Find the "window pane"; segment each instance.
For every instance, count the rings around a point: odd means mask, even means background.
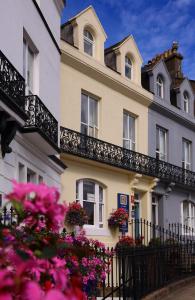
[[[79,182],[77,180],[76,185],[76,200],[80,199],[79,198]]]
[[[130,80],[131,78],[131,67],[130,67],[126,65],[125,68],[125,76],[129,78]]]
[[[29,169],[27,169],[27,182],[37,183],[36,182],[36,173],[33,171]]]
[[[43,182],[43,177],[40,175],[39,174],[38,180],[39,184],[42,184]]]
[[[102,203],[103,203],[103,188],[99,186],[99,202]]]
[[[128,118],[127,114],[124,113],[123,116],[123,138],[126,138],[127,140],[128,136]]]
[[[126,149],[130,149],[130,144],[129,140],[123,140],[123,147]]]
[[[24,39],[23,44],[23,76],[25,80],[26,78],[26,42]]]
[[[81,124],[81,133],[84,134],[88,135],[88,129],[87,125],[83,124]]]
[[[129,138],[131,138],[134,142],[135,140],[135,119],[129,115]]]
[[[103,204],[99,204],[99,222],[102,223],[103,221]]]
[[[82,123],[86,123],[87,125],[88,121],[88,96],[84,94],[82,94],[81,97],[81,121]]]
[[[93,41],[93,37],[91,33],[87,30],[84,30],[84,36],[90,40]]]
[[[84,52],[91,56],[93,56],[93,43],[85,39],[84,42]]]
[[[94,201],[95,201],[95,184],[92,182],[88,181],[84,181],[83,184],[83,200]]]
[[[135,150],[135,143],[133,141],[131,144],[130,150],[136,151]]]
[[[32,93],[33,90],[33,68],[34,54],[30,49],[29,47],[28,50],[28,62],[27,77],[27,81],[29,88]]]
[[[97,126],[97,101],[92,98],[89,98],[89,125],[96,126]]]
[[[94,225],[94,204],[93,202],[89,202],[83,201],[83,207],[85,210],[88,217],[88,221],[87,224],[92,225]]]

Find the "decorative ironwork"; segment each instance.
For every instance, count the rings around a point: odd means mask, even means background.
[[[25,85],[25,80],[15,68],[1,51],[0,52],[0,88],[5,94],[11,98],[14,102],[18,106],[23,110],[24,110],[24,105]]]
[[[40,133],[47,137],[51,142],[57,145],[58,143],[58,122],[43,103],[38,96],[34,95],[30,95],[25,97],[25,110],[28,117],[28,118],[25,125],[25,129],[27,128],[32,129],[36,129],[40,131]]]
[[[107,164],[124,169],[149,176],[158,178],[162,180],[188,186],[191,187],[195,187],[195,173],[193,172],[171,164],[146,155],[133,151],[129,150],[113,144],[85,135],[67,128],[61,127],[61,132],[60,145],[62,152],[68,153]]]

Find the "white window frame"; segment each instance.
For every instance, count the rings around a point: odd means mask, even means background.
[[[158,225],[159,219],[158,213],[159,209],[159,199],[158,195],[152,195],[152,210],[154,206],[155,208],[155,225]],[[152,216],[152,211],[151,214]]]
[[[136,151],[136,117],[133,116],[129,113],[124,111],[123,114],[123,127],[124,125],[124,115],[128,116],[127,117],[128,122],[127,120],[128,125],[127,128],[127,133],[128,137],[126,139],[124,136],[124,127],[123,130],[123,148],[131,150]],[[134,123],[134,128],[135,132],[134,133],[135,139],[133,140],[134,139],[130,137],[130,132],[129,128],[130,118],[133,119]],[[125,142],[128,142],[129,148],[125,147]]]
[[[94,224],[86,224],[84,225],[84,229],[93,229],[91,228],[103,229],[105,224],[105,191],[103,186],[97,182],[93,180],[89,179],[80,179],[82,180],[77,180],[76,185],[78,188],[78,193],[76,196],[77,199],[76,199],[81,205],[83,208],[83,202],[87,200],[84,200],[83,197],[83,185],[84,181],[88,181],[94,183],[95,185],[95,197],[94,201],[86,201],[89,202],[93,202],[94,204]],[[99,205],[101,204],[103,207],[102,216],[102,220],[100,223],[99,216]],[[103,191],[103,200],[104,201],[100,202],[99,195],[99,187],[101,187]]]
[[[185,91],[183,95],[184,103],[184,111],[187,113],[189,113],[189,96],[187,92]]]
[[[98,138],[99,128],[98,126],[99,122],[99,102],[96,98],[91,96],[88,94],[84,92],[81,93],[81,98],[83,93],[87,98],[88,104],[87,103],[88,107],[88,114],[87,119],[88,117],[88,121],[87,123],[83,122],[82,123],[82,118],[81,121],[81,126],[82,124],[86,126],[87,126],[87,135],[90,136],[95,137],[93,138]],[[91,98],[92,100],[97,102],[97,125],[93,124],[93,126],[90,125],[90,102]],[[92,128],[93,128],[93,135],[89,135],[89,129]],[[82,104],[82,99],[81,100],[81,106]],[[82,111],[82,106],[81,109]]]
[[[182,167],[187,170],[191,170],[192,168],[192,142],[184,138],[182,140]],[[186,153],[185,146],[189,147],[188,148],[187,151],[189,151],[189,152],[187,156],[189,156],[189,161],[186,160]]]
[[[195,204],[190,201],[186,200],[185,200],[181,202],[181,220],[182,226],[186,226],[189,227],[193,229],[195,229]],[[184,220],[184,201],[187,205],[187,211],[188,211],[186,220]],[[184,234],[184,228],[182,228],[183,230],[182,229],[182,234]],[[190,232],[188,233],[187,231],[187,234],[190,234]],[[185,233],[186,235],[186,232]]]
[[[83,34],[83,44],[84,42],[83,46],[84,52],[85,53],[90,56],[93,57],[94,57],[95,43],[93,34],[87,29],[84,29]],[[85,42],[91,45],[92,49],[92,54],[89,53],[85,51]],[[90,34],[92,38],[93,39],[91,39],[85,35],[86,32]]]
[[[133,76],[133,67],[132,60],[127,56],[125,56],[125,77],[131,80],[132,80]],[[128,76],[126,72],[126,68],[127,68],[130,70],[129,74],[130,72],[130,76]]]
[[[143,218],[142,217],[142,208],[141,197],[139,192],[135,192],[134,195],[134,208],[132,209],[134,212],[135,214],[135,203],[139,204],[139,219]],[[135,215],[134,213],[134,218],[132,219],[135,219]]]
[[[164,98],[164,81],[162,76],[160,75],[158,75],[157,78],[156,82],[156,86],[157,96],[162,99]]]
[[[156,156],[158,153],[159,159],[160,160],[165,161],[165,163],[168,159],[168,136],[167,138],[168,134],[168,130],[162,127],[157,125],[156,128],[156,136],[158,139],[159,148],[157,151],[157,139],[156,142]],[[162,152],[160,148],[161,143],[160,142],[160,136],[161,138],[160,132],[163,132],[165,139],[164,137],[165,149],[165,153]]]
[[[25,94],[28,95],[32,95],[34,91],[34,82],[35,64],[35,54],[34,50],[27,39],[24,36],[23,41],[23,76],[25,80]],[[29,78],[28,72],[29,72],[28,68],[29,64],[29,52],[31,52],[32,56],[32,70],[30,71],[32,78],[32,86],[29,86],[28,81],[28,76]]]
[[[18,165],[17,174],[17,180],[20,182],[27,183],[27,174],[28,170],[33,172],[35,176],[35,180],[29,182],[31,182],[36,184],[45,183],[46,183],[46,179],[43,173],[39,170],[33,167],[33,166],[21,159],[18,161],[17,167]],[[21,171],[23,174],[20,173],[20,168],[21,170]],[[40,179],[42,178],[42,180],[40,183]]]

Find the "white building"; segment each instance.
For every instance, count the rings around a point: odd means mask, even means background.
[[[0,192],[0,199],[2,202],[3,195],[11,189],[11,182],[13,179],[21,181],[44,182],[50,185],[54,185],[60,188],[60,176],[65,167],[58,158],[59,148],[60,83],[60,50],[59,46],[60,36],[60,23],[62,10],[65,4],[63,0],[5,0],[7,1],[0,1],[0,83]]]

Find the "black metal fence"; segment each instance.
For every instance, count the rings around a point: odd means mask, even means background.
[[[186,244],[163,244],[158,246],[124,247],[118,249],[112,259],[109,260],[111,271],[99,292],[98,296],[103,300],[106,299],[121,299],[125,300],[130,299],[138,300],[150,293],[173,282],[191,275],[195,275],[195,267],[194,244],[190,242]]]
[[[97,291],[96,295],[100,300],[112,299],[135,300],[139,300],[146,295],[173,282],[195,274],[195,252],[194,231],[192,228],[178,224],[169,224],[167,230],[142,219],[139,220],[131,220],[129,228],[129,234],[136,241],[136,245],[124,245],[109,249],[102,250],[100,254],[106,263],[110,271],[107,275],[101,286],[97,287]],[[13,209],[4,207],[0,214],[0,225],[5,226],[16,226],[19,220]],[[107,255],[107,250],[111,251],[113,255]]]
[[[129,232],[128,234],[133,238],[134,238],[137,243],[137,244],[146,246],[149,244],[153,244],[157,245],[161,244],[170,240],[173,240],[182,243],[186,243],[191,241],[195,241],[195,229],[180,223],[174,223],[168,224],[166,228],[162,227],[162,226],[151,223],[144,219],[132,219],[129,224]]]
[[[24,105],[25,85],[25,80],[2,52],[0,49],[0,89],[16,103],[24,112]]]
[[[24,131],[32,130],[36,130],[36,129],[43,135],[53,143],[58,146],[58,123],[57,121],[51,113],[38,96],[34,95],[30,95],[25,97],[25,110],[28,117],[24,129]]]
[[[160,160],[134,151],[129,150],[124,148],[87,135],[81,133],[67,128],[61,127],[60,130],[60,146],[62,152],[67,153],[103,163],[116,167],[128,170],[149,176],[159,178],[164,181],[169,182],[174,182],[182,186],[188,186],[195,189],[195,172],[193,172]]]

